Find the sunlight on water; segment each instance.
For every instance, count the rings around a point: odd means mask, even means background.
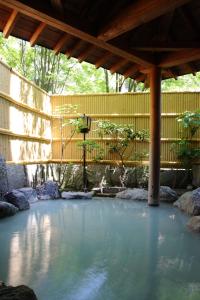
[[[0,243],[1,247],[0,264],[0,279],[11,285],[27,284],[34,289],[39,300],[165,300],[200,300],[200,235],[189,232],[186,227],[187,217],[174,208],[163,204],[158,208],[149,208],[145,203],[107,199],[95,199],[90,201],[77,200],[71,201],[47,201],[35,203],[29,211],[20,212],[14,217],[0,220]]]

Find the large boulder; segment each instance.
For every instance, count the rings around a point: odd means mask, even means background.
[[[38,198],[41,200],[57,199],[60,198],[60,194],[59,189],[57,182],[51,181],[46,181],[43,185],[37,186],[37,188],[36,189]]]
[[[193,231],[198,232],[200,233],[200,216],[194,216],[191,218],[190,219],[187,224],[188,228]]]
[[[13,216],[18,210],[18,208],[10,203],[6,202],[0,201],[0,218],[8,217],[9,216]]]
[[[177,200],[178,196],[177,198],[177,194],[174,190],[167,186],[161,186],[160,189],[160,201],[171,203]]]
[[[117,194],[116,196],[117,198],[134,200],[147,201],[148,199],[148,191],[144,189],[140,188],[135,188],[131,189],[127,189],[118,193]],[[165,202],[169,202],[169,203],[173,202],[177,199],[177,195],[176,192],[169,187],[165,186],[161,186],[160,189],[160,201]]]
[[[147,190],[138,188],[134,188],[132,189],[127,189],[116,194],[116,198],[127,199],[132,200],[147,201],[148,197],[148,193]]]
[[[36,190],[30,187],[24,187],[26,188],[21,188],[17,190],[21,192],[22,192],[26,198],[29,202],[30,204],[35,202],[38,201],[37,193]]]
[[[198,189],[184,193],[174,204],[174,206],[178,207],[180,209],[190,215],[191,215],[195,216],[200,215],[200,188],[198,188]]]
[[[12,204],[17,207],[20,211],[23,210],[29,209],[30,207],[29,201],[28,201],[23,193],[18,190],[12,190],[12,191],[4,195],[4,197],[6,200],[8,202]]]
[[[64,199],[70,200],[71,199],[91,199],[94,193],[95,192],[86,192],[88,193],[82,192],[62,192],[61,197]]]
[[[5,284],[0,284],[0,300],[37,300],[37,298],[33,290],[26,286],[22,285],[16,287],[8,286],[3,285]]]

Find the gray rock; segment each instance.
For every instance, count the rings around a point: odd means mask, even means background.
[[[6,202],[0,201],[0,218],[8,217],[9,216],[13,216],[18,210],[18,208],[10,203]]]
[[[7,191],[8,193],[8,185],[7,172],[5,159],[1,156],[0,157],[0,200],[4,199],[3,198],[3,193],[4,195]]]
[[[9,189],[8,191],[12,191],[13,189],[17,189],[22,188],[26,186],[27,186],[27,181],[25,171],[25,169],[23,165],[11,164],[7,164],[7,177]]]
[[[62,198],[70,200],[71,199],[91,199],[94,193],[95,192],[87,192],[89,193],[81,192],[62,192],[61,196]]]
[[[174,206],[178,207],[180,209],[190,215],[191,215],[195,216],[200,215],[200,188],[198,188],[198,189],[184,193],[174,204]]]
[[[131,189],[127,189],[123,191],[116,194],[116,198],[126,199],[135,200],[143,201],[147,201],[148,197],[148,193],[147,190],[142,189],[138,188],[135,188]]]
[[[177,198],[177,194],[174,190],[167,186],[161,186],[160,189],[160,201],[171,203],[177,200],[178,196]]]
[[[36,190],[30,187],[25,187],[27,188],[21,188],[17,190],[21,192],[22,192],[27,200],[28,200],[30,204],[35,202],[38,201],[37,193]]]
[[[0,300],[37,300],[37,298],[33,290],[26,286],[22,285],[15,287],[10,286],[6,286],[3,284],[1,284],[0,287]]]
[[[135,200],[146,201],[148,200],[148,191],[144,189],[140,188],[135,188],[133,189],[127,189],[121,192],[117,193],[116,197],[118,198],[125,199]],[[170,202],[174,202],[177,198],[177,196],[176,192],[169,187],[165,186],[161,186],[163,187],[160,187],[160,201],[172,203]]]
[[[37,194],[39,199],[44,200],[52,199],[56,199],[60,198],[60,195],[58,185],[56,182],[52,181],[46,181],[43,185],[39,186],[36,188]]]
[[[28,201],[23,193],[17,190],[13,190],[10,192],[3,196],[6,200],[8,202],[12,204],[17,207],[20,211],[23,210],[29,209],[30,207],[30,205]]]
[[[194,164],[193,163],[192,168],[193,179],[192,183],[194,186],[199,187],[200,185],[200,164],[198,163]]]
[[[198,232],[200,233],[200,216],[194,216],[188,221],[187,225],[189,229],[193,231]]]

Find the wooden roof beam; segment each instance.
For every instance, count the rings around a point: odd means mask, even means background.
[[[110,52],[107,53],[99,59],[99,60],[95,62],[95,68],[98,69],[98,68],[103,66],[112,56],[112,53],[108,53]]]
[[[197,48],[193,49],[176,52],[174,52],[167,55],[164,55],[163,58],[161,58],[159,65],[159,67],[166,68],[168,68],[191,62],[196,60],[200,60],[200,48]]]
[[[118,62],[111,66],[110,70],[111,74],[112,74],[116,72],[123,66],[128,63],[128,61],[124,59],[120,59]]]
[[[32,47],[35,46],[35,45],[38,41],[39,37],[46,26],[46,24],[42,22],[41,22],[35,31],[32,35],[29,42],[30,42],[30,44]]]
[[[60,52],[67,41],[70,37],[69,35],[65,33],[57,42],[53,49],[53,50],[56,55]]]
[[[4,27],[3,32],[3,36],[4,38],[8,38],[12,31],[14,27],[17,20],[18,15],[18,11],[15,9],[14,9],[8,19],[5,26]]]
[[[35,9],[32,8],[18,0],[0,0],[0,4],[7,7],[17,10],[22,14],[34,19],[45,23],[49,26],[51,26],[61,31],[69,34],[84,41],[94,45],[109,52],[111,52],[115,55],[126,59],[130,62],[136,63],[148,67],[153,67],[154,65],[151,58],[142,58],[138,53],[134,53],[134,50],[130,53],[103,41],[89,34],[67,24]],[[175,2],[178,0],[174,0]]]
[[[132,4],[126,8],[118,15],[113,19],[103,28],[98,37],[100,39],[104,41],[108,41],[121,35],[124,33],[134,29],[138,27],[143,24],[147,23],[185,4],[191,0],[137,0]]]
[[[82,53],[81,52],[77,58],[79,62],[80,63],[82,63],[86,58],[87,60],[87,58],[92,51],[93,51],[95,47],[93,45],[89,45]]]

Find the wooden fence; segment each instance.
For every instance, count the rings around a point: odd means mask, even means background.
[[[102,148],[106,148],[107,138],[100,139],[95,132],[95,120],[109,120],[109,121],[121,124],[134,124],[136,129],[149,129],[149,93],[137,93],[135,94],[110,94],[92,95],[52,96],[52,111],[54,112],[64,105],[68,104],[77,105],[77,113],[81,114],[85,113],[93,118],[92,129],[88,135],[88,139],[96,141]],[[183,93],[162,93],[162,129],[161,134],[162,138],[161,151],[161,165],[167,167],[179,165],[175,153],[170,149],[172,143],[180,138],[180,129],[176,120],[177,116],[181,113],[188,110],[195,110],[200,108],[200,93],[194,93],[187,92]],[[77,142],[82,140],[82,134],[74,135],[64,152],[63,161],[80,161],[82,156],[82,149],[77,146]],[[52,157],[54,161],[59,161],[61,157],[61,141],[60,118],[54,118],[53,121],[52,131],[53,135],[52,152]],[[149,148],[149,142],[134,142],[132,154],[144,152],[148,152]],[[71,134],[69,126],[67,126],[61,131],[64,138],[69,138]],[[117,158],[106,151],[107,155],[105,157],[104,162],[107,163],[117,159]],[[200,148],[200,134],[196,135],[194,138],[194,143]],[[73,115],[66,115],[67,119],[78,117]],[[88,154],[88,161],[92,160],[93,155]],[[148,164],[148,160],[143,159],[143,163]],[[132,164],[136,162],[129,161],[128,163]]]
[[[71,134],[69,125],[61,129],[60,124],[60,117],[56,116],[56,111],[60,109],[63,105],[77,105],[77,114],[68,114],[64,117],[68,119],[77,117],[77,115],[84,113],[92,117],[92,129],[86,138],[96,141],[104,150],[108,141],[106,138],[100,139],[95,131],[95,120],[109,120],[116,123],[125,124],[134,124],[136,129],[149,129],[149,93],[123,94],[98,94],[94,95],[50,96],[38,87],[11,69],[0,61],[0,154],[4,156],[8,162],[24,163],[47,162],[60,162],[61,158],[61,135],[69,142],[64,152],[63,158],[63,162],[80,162],[82,157],[82,149],[77,146],[77,142],[82,140],[82,134],[75,135],[70,139]],[[161,165],[170,167],[178,164],[175,154],[170,149],[171,144],[175,141],[180,138],[180,129],[175,118],[181,113],[188,110],[195,110],[200,108],[200,93],[184,92],[186,93],[162,93],[162,135],[161,158]],[[132,149],[133,154],[141,152],[148,152],[149,146],[149,141],[144,142],[135,142]],[[103,163],[111,163],[118,158],[107,152],[105,157]],[[193,142],[200,148],[200,134],[196,135]],[[94,154],[87,156],[88,162],[92,161]],[[132,164],[133,155],[128,163]],[[148,164],[148,158],[142,162]]]
[[[4,156],[8,163],[17,162],[15,163],[31,162],[35,162],[51,159],[51,104],[49,95],[43,91],[38,87],[21,76],[1,62],[0,65],[0,140],[0,154]]]

